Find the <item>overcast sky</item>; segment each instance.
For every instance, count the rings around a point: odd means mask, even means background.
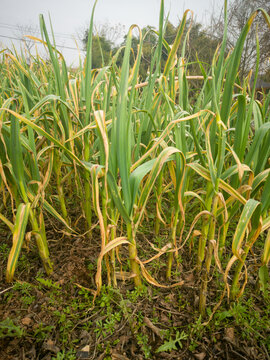
[[[0,21],[0,43],[2,47],[10,47],[12,42],[18,47],[19,42],[12,38],[18,38],[22,32],[17,27],[24,28],[28,26],[38,29],[39,25],[39,14],[44,14],[47,25],[49,28],[48,13],[50,13],[57,44],[62,46],[59,50],[63,53],[69,65],[72,63],[76,65],[78,57],[78,50],[70,49],[66,47],[76,48],[74,39],[86,29],[89,23],[92,7],[95,0],[1,0]],[[157,27],[159,15],[160,0],[98,0],[94,19],[97,25],[108,23],[112,26],[121,23],[124,27],[124,33],[128,31],[129,26],[134,23],[142,27],[149,25]],[[222,7],[224,0],[164,0],[166,13],[170,12],[170,21],[176,25],[183,14],[184,10],[188,8],[194,11],[195,19],[206,24],[213,12],[218,13]],[[82,47],[80,41],[78,46]]]

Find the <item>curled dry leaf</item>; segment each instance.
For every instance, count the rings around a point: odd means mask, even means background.
[[[31,318],[27,317],[26,317],[22,319],[21,322],[23,325],[28,326],[30,325],[32,321]]]
[[[225,328],[225,335],[224,339],[233,344],[235,343],[235,339],[234,328],[230,327],[231,328]]]
[[[112,360],[129,360],[129,358],[128,358],[124,355],[120,354],[116,352],[112,352],[111,356],[112,358]]]
[[[202,353],[194,354],[194,357],[199,360],[203,360],[206,356],[206,353],[204,352],[200,352]]]
[[[144,318],[144,322],[148,328],[150,328],[153,332],[154,333],[159,337],[162,339],[163,338],[162,331],[162,330],[158,328],[158,327],[153,324],[149,318],[145,316]]]
[[[54,341],[50,339],[47,340],[47,341],[43,343],[43,349],[51,352],[57,354],[60,350],[60,348],[59,347],[55,345],[55,341]]]

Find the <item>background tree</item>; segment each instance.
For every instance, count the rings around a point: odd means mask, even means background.
[[[39,30],[38,28],[31,25],[17,25],[17,29],[18,29],[16,33],[16,37],[21,40],[28,51],[30,53],[34,45],[34,42],[26,37],[25,35],[30,35],[37,36],[38,33],[39,35]]]
[[[108,65],[110,58],[114,48],[115,48],[115,44],[119,38],[123,36],[124,27],[120,24],[112,25],[107,23],[100,25],[96,25],[94,30],[92,44],[93,48],[92,55],[92,64],[93,68],[99,68],[103,66]],[[84,35],[82,41],[85,49],[86,49],[88,38],[88,29],[84,31]]]
[[[200,23],[189,19],[187,22],[184,34],[183,33],[182,42],[190,28],[185,56],[187,66],[188,74],[192,75],[196,75],[201,73],[200,67],[198,61],[202,63],[206,71],[210,68],[214,53],[218,45],[222,40],[222,34],[217,32],[214,35]],[[96,26],[93,36],[93,68],[99,68],[108,64],[111,55],[116,53],[120,46],[125,46],[126,36],[123,36],[123,41],[120,45],[116,45],[116,41],[122,36],[124,27],[120,25],[112,26],[108,24]],[[148,74],[152,56],[157,45],[157,41],[158,37],[156,33],[158,31],[153,27],[147,26],[142,29],[143,45],[140,72],[141,79],[144,80]],[[175,26],[168,20],[164,35],[165,41],[171,46],[174,41],[181,23],[180,22]],[[139,37],[135,31],[132,40],[132,52],[133,56],[130,57],[130,65],[133,65],[136,57],[139,43]],[[163,69],[167,59],[168,54],[165,46],[163,46],[161,64],[161,69]],[[121,66],[124,52],[122,51],[118,56],[116,65]],[[85,31],[83,41],[85,48],[88,40],[88,31]],[[221,29],[222,21],[215,21]],[[181,44],[178,51],[178,56],[181,56]]]
[[[198,61],[199,60],[207,71],[209,70],[211,65],[214,54],[218,46],[223,39],[220,37],[214,37],[210,34],[207,31],[199,22],[194,22],[191,25],[191,29],[189,35],[189,40],[187,44],[186,55],[187,59],[190,64],[189,69],[189,74],[194,75],[201,73],[199,66]],[[190,25],[190,20],[187,24],[187,29]]]
[[[112,44],[119,44],[119,39],[123,38],[126,32],[125,30],[125,26],[120,23],[115,24],[113,25],[108,22],[100,24],[95,24],[94,27],[94,31],[95,35],[100,35],[98,36],[104,37]]]
[[[143,80],[147,77],[152,56],[154,52],[155,48],[157,44],[157,36],[155,33],[155,28],[151,26],[147,26],[142,29],[143,46],[140,69],[140,75]],[[130,59],[130,66],[134,66],[133,65],[137,56],[138,47],[139,43],[139,36],[134,33],[131,44],[132,52]],[[122,51],[119,55],[117,61],[117,66],[121,66],[123,58],[124,52]],[[123,41],[120,46],[125,46],[126,40],[126,34]],[[118,50],[119,46],[114,48],[114,54]]]
[[[182,46],[184,40],[188,31],[189,31],[185,54],[186,62],[188,69],[188,73],[191,75],[197,75],[201,73],[199,65],[198,60],[202,63],[206,70],[206,71],[210,68],[214,53],[219,43],[221,42],[222,38],[214,37],[208,33],[201,23],[190,19],[188,19],[186,25],[184,33],[182,39],[182,43],[179,47],[178,52],[178,56],[181,56]],[[168,22],[164,36],[164,38],[170,46],[174,41],[181,23],[176,26],[169,22]],[[164,47],[163,54],[163,60],[165,64],[167,57],[167,53]]]
[[[258,35],[260,46],[260,73],[265,74],[269,72],[270,44],[270,32],[268,26],[260,13],[256,18],[252,25],[252,27],[247,36],[242,55],[240,67],[240,77],[246,76],[249,71],[255,67],[256,59],[256,32]],[[228,47],[230,48],[234,47],[241,31],[247,22],[251,14],[258,8],[264,8],[270,15],[270,0],[234,0],[231,4],[229,1],[228,16]],[[212,18],[211,33],[219,38],[223,32],[224,27],[223,24],[223,10],[218,18]]]

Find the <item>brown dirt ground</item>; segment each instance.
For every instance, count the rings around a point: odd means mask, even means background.
[[[57,357],[57,353],[65,349],[66,355],[58,359],[69,359],[67,351],[74,348],[74,359],[146,359],[224,359],[228,360],[253,359],[262,360],[269,359],[266,347],[261,345],[256,337],[249,339],[241,335],[243,330],[232,318],[223,324],[212,324],[202,330],[194,325],[199,317],[197,308],[198,302],[199,284],[198,277],[192,269],[192,260],[190,256],[183,257],[178,279],[184,280],[184,286],[168,289],[157,289],[151,286],[145,287],[143,294],[131,300],[133,285],[131,281],[119,281],[119,290],[113,295],[102,295],[92,304],[93,296],[75,284],[88,288],[95,289],[94,277],[96,260],[99,250],[99,231],[94,230],[91,242],[87,236],[68,236],[50,221],[47,225],[47,233],[54,270],[50,278],[52,286],[41,284],[36,279],[38,273],[43,279],[47,279],[33,243],[29,244],[29,248],[23,248],[20,262],[15,274],[15,282],[8,285],[5,281],[5,271],[8,250],[11,244],[11,238],[8,232],[1,228],[2,245],[4,250],[0,262],[0,321],[9,318],[25,332],[22,337],[8,337],[0,338],[0,360],[35,359],[50,360]],[[164,341],[163,335],[165,330],[188,334],[187,338],[181,342],[181,346],[176,343],[176,349],[169,352],[155,352]],[[104,323],[119,311],[123,299],[127,310],[121,310],[121,318],[117,320],[112,331],[108,331],[101,335],[97,332],[98,322]],[[158,275],[160,282],[164,281],[161,274],[163,270],[162,266],[151,269],[154,276]],[[208,302],[213,307],[211,300],[220,290],[210,287]],[[147,355],[142,343],[151,348],[151,355]],[[259,336],[269,339],[269,328]],[[263,303],[258,301],[258,311],[262,311]],[[143,235],[138,235],[139,242],[143,240]],[[123,251],[121,255],[122,260],[127,254]],[[108,290],[104,294],[112,293]]]

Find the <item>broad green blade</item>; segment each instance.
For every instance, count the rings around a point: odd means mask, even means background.
[[[13,278],[18,259],[24,239],[26,227],[27,226],[30,209],[30,203],[25,204],[21,203],[17,210],[16,218],[13,231],[13,244],[11,250],[9,254],[7,267],[6,278],[7,282],[11,282]]]
[[[262,144],[265,137],[269,140],[270,128],[270,122],[268,122],[264,124],[256,131],[252,144],[244,161],[248,166],[251,166],[252,161],[256,161],[255,162],[256,165],[259,158],[263,164],[265,164],[267,160],[270,153],[270,147],[269,145],[267,149],[266,147],[266,153],[262,153],[260,150],[261,148],[261,144]]]
[[[84,126],[86,126],[90,122],[91,100],[91,95],[92,89],[91,85],[92,75],[91,73],[92,69],[92,43],[93,25],[94,21],[93,21],[95,9],[97,2],[97,0],[96,0],[93,7],[91,17],[89,28],[88,37],[87,47],[86,51],[85,70],[85,81],[84,85],[85,91],[85,99],[86,109],[85,113]]]
[[[132,221],[131,220],[125,206],[122,201],[117,184],[114,177],[109,169],[107,180],[111,196],[113,200],[115,207],[116,207],[126,223],[127,224],[128,224]]]
[[[14,230],[14,225],[4,216],[0,213],[0,220],[2,220],[8,227],[13,233]]]
[[[44,19],[43,15],[40,15],[40,27],[42,35],[44,35],[46,40],[46,44],[48,48],[53,67],[55,76],[57,95],[60,95],[61,98],[64,102],[66,99],[65,84],[64,80],[61,76],[60,66],[56,54],[57,54],[56,50],[52,47],[47,30]],[[66,138],[69,138],[69,116],[67,110],[64,106],[61,105],[60,108],[61,116],[61,120],[63,124],[64,129]]]
[[[270,208],[270,171],[269,173],[265,183],[263,191],[261,196],[262,210],[262,214],[268,215],[267,214],[267,213]]]
[[[268,230],[267,236],[265,241],[264,250],[262,258],[262,263],[267,266],[270,260],[270,230]]]
[[[242,212],[236,229],[235,232],[232,244],[232,250],[233,254],[239,258],[241,258],[240,250],[244,239],[246,234],[246,231],[250,222],[252,223],[252,230],[256,229],[256,225],[258,226],[259,219],[260,215],[260,202],[257,201],[253,199],[249,199],[245,205]]]
[[[10,155],[11,153],[10,159],[16,182],[22,198],[25,203],[29,202],[26,194],[27,190],[26,185],[24,169],[24,165],[22,149],[20,138],[20,125],[15,116],[12,116],[11,121],[11,134],[10,151]],[[14,113],[11,115],[15,115]]]
[[[181,24],[178,29],[178,31],[175,40],[173,44],[167,60],[165,66],[164,71],[163,73],[165,77],[168,76],[170,70],[175,59],[175,56],[180,44],[184,31],[185,28],[187,15],[190,10],[186,10],[184,13],[181,23]]]
[[[130,138],[129,129],[130,131],[130,122],[131,120],[128,116],[128,102],[127,104],[128,96],[128,90],[129,68],[130,54],[131,48],[132,32],[133,26],[129,30],[127,37],[126,45],[123,62],[121,70],[121,74],[119,91],[119,95],[117,109],[116,132],[116,138],[112,139],[112,141],[116,141],[117,147],[116,149],[118,166],[120,174],[124,203],[126,208],[130,213],[131,203],[131,193],[130,188],[129,179],[131,160],[131,145],[129,140]]]
[[[151,192],[154,185],[158,176],[164,165],[173,155],[180,157],[182,166],[181,172],[182,176],[179,176],[178,182],[176,185],[175,193],[176,191],[175,197],[182,211],[181,187],[180,185],[181,183],[182,177],[184,173],[185,163],[185,159],[183,153],[178,149],[174,147],[168,147],[163,150],[155,161],[153,165],[152,169],[142,190],[140,196],[138,200],[138,210],[136,216],[135,223],[139,224]]]

